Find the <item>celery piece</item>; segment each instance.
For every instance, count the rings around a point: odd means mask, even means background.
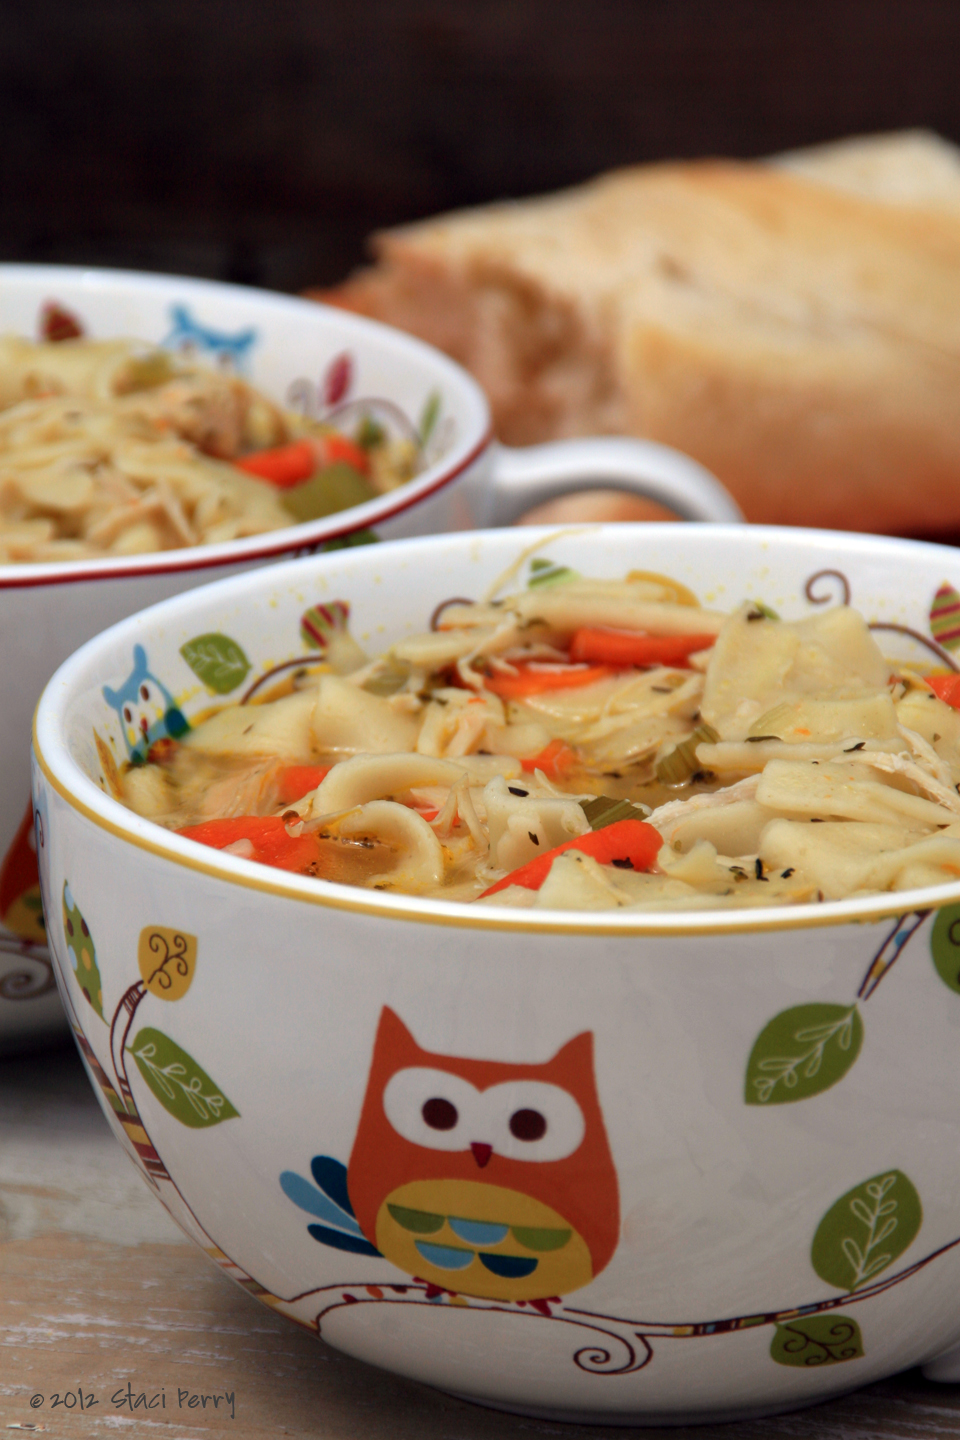
[[[281,502],[296,521],[305,522],[347,509],[375,498],[377,493],[353,467],[342,461],[327,466],[303,482],[282,493]]]
[[[715,743],[719,738],[718,733],[706,723],[701,723],[693,733],[664,756],[657,764],[655,768],[656,777],[661,783],[674,785],[683,783],[700,768],[696,756],[696,750],[700,743]]]
[[[607,796],[599,796],[580,805],[593,831],[600,830],[606,826],[624,819],[645,819],[649,811],[647,807],[643,807],[625,799],[618,800]]]

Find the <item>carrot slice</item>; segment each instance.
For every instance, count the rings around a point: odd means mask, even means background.
[[[551,778],[559,778],[571,768],[576,759],[576,752],[561,739],[553,739],[539,754],[520,760],[523,770],[530,773],[538,769]]]
[[[261,479],[268,481],[279,488],[289,488],[309,478],[318,467],[318,457],[310,440],[301,440],[284,445],[251,453],[235,462],[238,468]]]
[[[282,817],[241,816],[232,818],[215,819],[179,829],[176,833],[213,848],[222,849],[241,840],[249,841],[253,848],[253,854],[249,857],[263,864],[297,873],[315,873],[320,856],[319,842],[314,834],[295,837],[288,836]]]
[[[286,767],[279,771],[277,778],[279,803],[287,805],[294,804],[319,785],[332,767],[328,766],[318,766],[303,765]]]
[[[528,696],[552,690],[581,687],[609,677],[614,672],[606,665],[571,665],[528,662],[519,666],[516,674],[498,673],[487,675],[484,680],[485,687],[503,699],[522,699]]]
[[[654,635],[605,627],[582,627],[574,633],[570,647],[570,660],[597,663],[618,667],[666,665],[681,668],[687,667],[689,655],[713,647],[717,636],[710,634],[676,635]]]
[[[520,886],[537,891],[546,879],[554,859],[563,852],[575,849],[589,855],[601,864],[618,865],[638,871],[650,870],[664,842],[657,829],[640,820],[625,819],[575,838],[537,856],[487,889],[479,899],[511,886]]]
[[[925,677],[927,683],[938,697],[953,708],[960,709],[960,674],[952,673],[937,675],[929,675]]]
[[[291,488],[308,479],[317,471],[335,463],[347,463],[363,475],[369,471],[369,460],[364,451],[339,433],[297,440],[284,445],[251,453],[234,462],[238,468],[269,482],[281,489]]]
[[[332,433],[316,438],[313,443],[322,450],[321,467],[340,462],[347,463],[362,474],[367,474],[370,469],[369,458],[365,450],[346,437],[338,433]]]

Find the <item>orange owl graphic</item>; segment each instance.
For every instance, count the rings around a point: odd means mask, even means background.
[[[15,935],[34,944],[45,944],[47,940],[40,894],[32,802],[28,802],[24,816],[0,868],[0,922]]]
[[[363,1107],[339,1202],[354,1215],[355,1239],[338,1241],[326,1227],[309,1227],[326,1244],[383,1256],[412,1276],[459,1294],[497,1300],[537,1300],[565,1294],[584,1286],[610,1262],[619,1232],[618,1184],[594,1082],[592,1034],[577,1034],[544,1064],[515,1064],[458,1058],[424,1051],[392,1009],[382,1009]],[[304,1182],[286,1172],[288,1197],[319,1216],[322,1208],[304,1203]],[[329,1157],[318,1157],[312,1169],[319,1185],[332,1195]]]

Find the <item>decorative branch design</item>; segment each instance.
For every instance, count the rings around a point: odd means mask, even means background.
[[[125,991],[113,1014],[110,1029],[110,1051],[118,1092],[125,1106],[133,1113],[137,1110],[126,1072],[125,1056],[128,1038],[136,1011],[147,992],[142,981],[137,981]]]
[[[928,636],[917,630],[899,623],[875,621],[868,625],[869,630],[903,634],[926,648],[944,665],[955,673],[960,672],[960,665],[950,652],[934,638]],[[842,571],[825,568],[809,577],[804,587],[804,595],[811,604],[819,606],[827,604],[832,597],[829,591],[816,592],[814,588],[818,581],[829,579],[837,582],[840,588],[841,604],[850,605],[852,590],[849,581]],[[931,624],[936,634],[934,619],[936,611],[931,612]]]
[[[300,1323],[305,1323],[290,1307],[323,1300],[312,1326],[320,1334],[323,1318],[338,1309],[358,1304],[379,1303],[435,1306],[450,1302],[472,1310],[491,1311],[584,1326],[603,1336],[605,1341],[577,1351],[572,1358],[578,1368],[603,1377],[635,1373],[653,1361],[655,1340],[711,1337],[763,1326],[776,1327],[769,1353],[777,1363],[805,1368],[860,1358],[864,1353],[859,1326],[850,1316],[835,1313],[841,1308],[875,1297],[905,1281],[960,1244],[959,1237],[928,1254],[896,1274],[871,1281],[865,1276],[858,1290],[803,1306],[705,1321],[668,1322],[650,1321],[594,1312],[552,1301],[548,1306],[526,1302],[504,1303],[440,1292],[421,1281],[403,1283],[362,1281],[340,1282],[272,1300],[273,1307]],[[614,1365],[614,1352],[604,1343],[609,1337],[625,1347],[626,1364]],[[899,1238],[897,1253],[901,1253],[915,1236],[915,1228],[904,1241]],[[891,1172],[909,1187],[910,1183],[900,1172]],[[891,1186],[878,1203],[886,1204]],[[840,1206],[850,1197],[841,1197]]]
[[[931,911],[928,909],[897,917],[894,925],[875,955],[857,993],[857,998],[865,1000],[871,996],[879,984],[899,958],[906,945],[926,918],[930,915]],[[913,923],[907,926],[907,921],[912,918]]]
[[[585,1345],[574,1352],[570,1359],[577,1368],[589,1374],[605,1377],[633,1374],[645,1368],[654,1357],[653,1347],[647,1335],[633,1329],[632,1322],[604,1316],[573,1318],[577,1312],[566,1313],[539,1304],[535,1306],[527,1302],[503,1303],[472,1298],[468,1308],[477,1311],[507,1314],[526,1319],[540,1319],[573,1326],[602,1337],[600,1341]],[[442,1294],[430,1294],[432,1287],[416,1281],[411,1284],[376,1285],[367,1283],[326,1286],[283,1303],[292,1305],[297,1300],[335,1292],[335,1297],[317,1313],[314,1322],[317,1334],[321,1334],[324,1319],[337,1310],[364,1304],[414,1305],[435,1308],[442,1300]],[[625,1327],[627,1334],[611,1329],[597,1321]],[[454,1296],[459,1304],[463,1297]]]
[[[872,631],[882,631],[899,633],[905,635],[919,643],[930,651],[946,666],[954,672],[960,672],[960,666],[951,654],[934,640],[911,628],[900,624],[888,622],[873,622],[867,627]]]
[[[245,706],[252,698],[256,692],[277,675],[291,669],[300,670],[307,673],[311,668],[315,668],[324,663],[322,656],[301,656],[294,659],[277,664],[265,672],[246,690],[238,703]],[[305,553],[312,553],[316,547],[309,548]]]

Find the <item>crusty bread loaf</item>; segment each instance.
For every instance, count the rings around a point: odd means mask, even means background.
[[[490,395],[498,434],[511,444],[559,436],[620,431],[658,439],[694,454],[728,485],[751,520],[918,534],[960,530],[960,161],[944,141],[912,135],[781,157],[775,165],[710,162],[648,166],[619,171],[558,195],[462,212],[383,233],[373,241],[379,263],[327,297],[397,324],[437,344],[472,370]]]
[[[812,180],[882,202],[943,211],[960,216],[960,149],[933,132],[917,129],[893,133],[854,137],[811,148],[789,152],[773,157],[770,163]]]

